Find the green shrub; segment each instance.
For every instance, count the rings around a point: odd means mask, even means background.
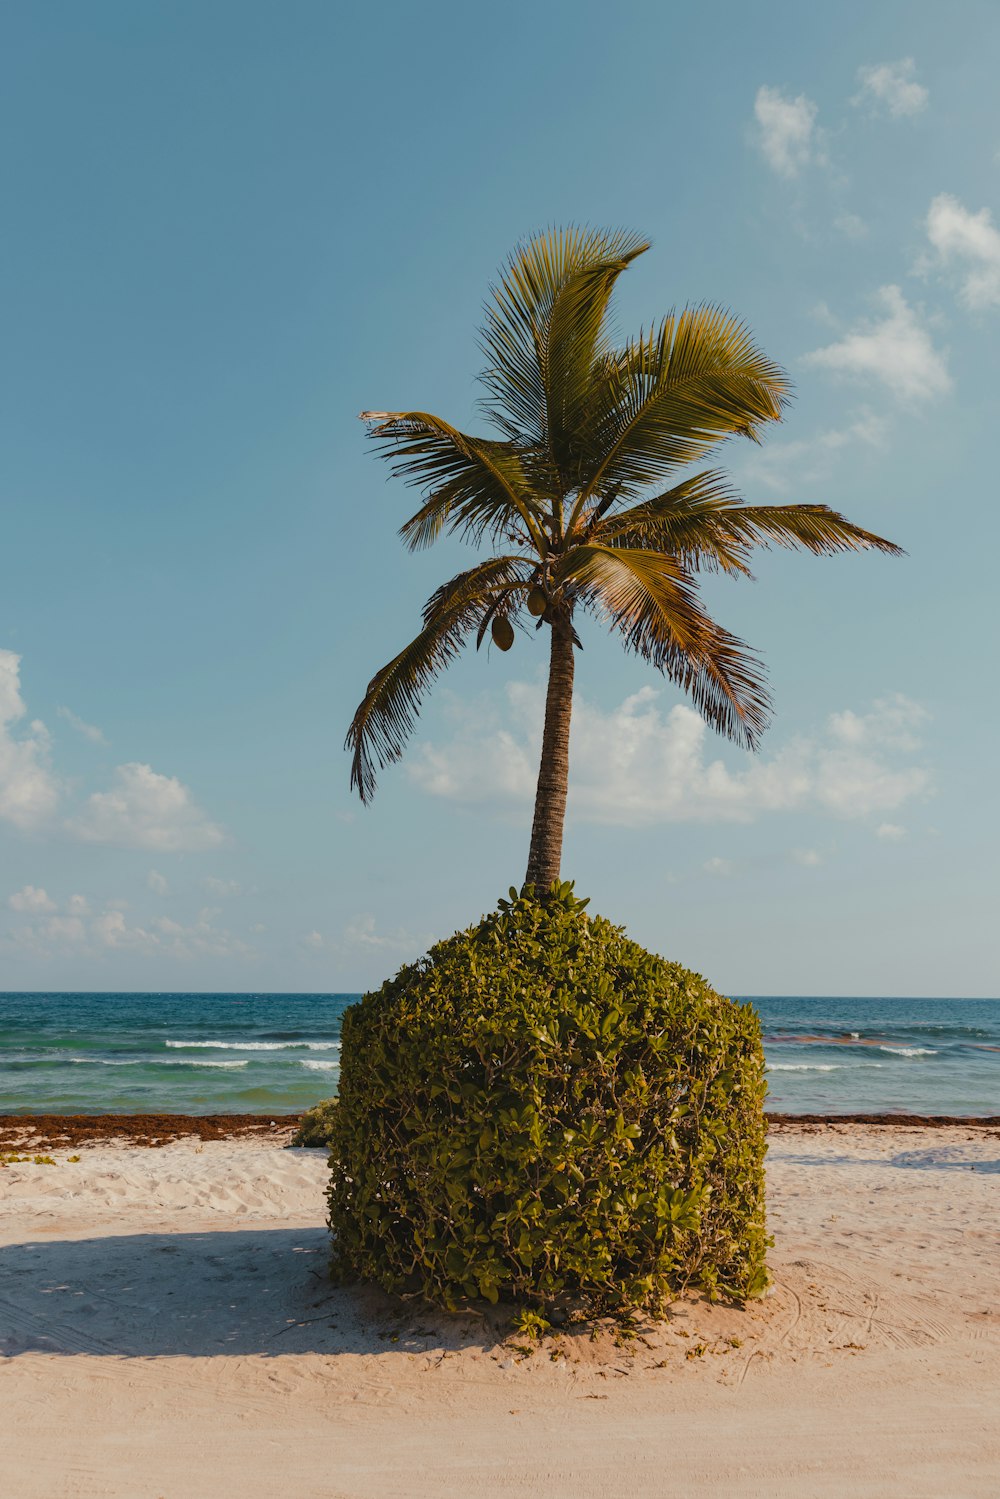
[[[474,927],[444,941],[344,1014],[340,1107],[334,1112],[329,1203],[336,1275],[374,1281],[389,1291],[418,1293],[448,1309],[476,1297],[591,1314],[660,1309],[671,1295],[691,1284],[743,1299],[765,1289],[763,1059],[757,1014],[716,994],[700,977],[641,948],[605,919],[589,918],[566,884],[543,902],[515,895]]]
[[[329,1148],[333,1136],[334,1120],[338,1103],[336,1098],[319,1102],[303,1114],[291,1145],[297,1147],[320,1147]]]

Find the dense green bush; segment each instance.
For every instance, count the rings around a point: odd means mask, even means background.
[[[716,994],[700,977],[643,949],[603,918],[589,918],[566,884],[542,902],[515,895],[477,925],[444,941],[344,1014],[340,1106],[334,1113],[329,1198],[335,1274],[374,1281],[392,1292],[416,1292],[447,1308],[479,1296],[541,1307],[563,1306],[589,1313],[660,1309],[671,1294],[689,1285],[744,1298],[765,1289],[763,1060],[757,1014]]]
[[[301,1118],[296,1133],[291,1142],[293,1147],[329,1147],[332,1141],[334,1120],[338,1102],[336,1097],[318,1103],[304,1113]]]

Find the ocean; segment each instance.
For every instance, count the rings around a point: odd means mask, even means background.
[[[341,1016],[357,994],[0,994],[0,1113],[97,1113],[120,1112],[239,1113],[295,1112],[337,1092]],[[803,997],[744,997],[761,1013],[768,1067],[769,1110],[788,1113],[904,1112],[963,1115],[1000,1114],[1000,1000]]]

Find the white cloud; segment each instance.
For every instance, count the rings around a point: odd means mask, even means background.
[[[64,822],[65,830],[85,841],[164,851],[199,851],[217,847],[226,841],[226,833],[197,806],[189,789],[177,779],[156,773],[148,764],[132,763],[116,767],[112,790],[91,794],[78,814]],[[27,712],[20,690],[20,655],[0,648],[0,817],[25,830],[39,828],[52,820],[63,788],[50,767],[51,738],[43,722],[34,719],[26,730],[16,728]],[[99,730],[77,718],[68,708],[58,712],[89,738],[104,742]]]
[[[102,745],[107,745],[108,741],[101,730],[97,727],[86,722],[66,706],[59,706],[57,710],[58,715],[64,719],[80,734],[92,742]]]
[[[169,895],[170,891],[169,883],[164,875],[152,868],[148,873],[147,878],[147,884],[150,890],[160,897],[165,897]]]
[[[156,773],[148,764],[130,763],[116,768],[114,789],[90,795],[81,814],[68,824],[70,830],[85,841],[174,852],[208,850],[225,842],[224,830],[210,821],[194,801],[190,790],[177,779]]]
[[[721,857],[715,856],[705,861],[703,867],[704,872],[714,877],[726,878],[732,876],[735,867],[731,861]]]
[[[202,881],[203,888],[217,897],[232,897],[240,894],[242,888],[239,882],[234,880],[227,880],[212,876],[205,876]]]
[[[580,698],[575,699],[571,749],[570,807],[576,820],[642,827],[664,822],[747,823],[766,813],[807,811],[842,818],[863,818],[892,811],[930,788],[928,770],[907,760],[919,747],[917,732],[927,713],[901,694],[877,700],[865,714],[849,710],[832,715],[819,733],[795,738],[768,757],[743,755],[739,767],[731,770],[720,758],[710,759],[709,729],[695,711],[681,703],[662,713],[657,705],[658,689],[645,687],[608,713]],[[456,801],[530,810],[534,793],[544,697],[541,684],[508,683],[506,722],[501,726],[482,703],[455,708],[456,731],[449,743],[423,745],[409,762],[409,776],[425,793]]]
[[[15,735],[13,728],[27,713],[20,691],[20,656],[10,650],[0,649],[0,817],[25,830],[35,827],[47,820],[55,810],[59,796],[59,784],[49,766],[50,737],[43,723],[37,720],[32,721],[27,731]]]
[[[888,429],[888,421],[864,407],[846,426],[824,430],[811,438],[769,443],[742,453],[738,466],[740,476],[748,483],[758,483],[777,493],[783,493],[829,479],[835,467],[837,454],[845,450],[855,451],[860,447],[879,449],[884,446]]]
[[[395,953],[410,959],[425,949],[434,938],[422,936],[401,928],[391,933],[378,931],[375,916],[369,912],[352,918],[345,927],[339,940],[332,940],[318,930],[311,931],[298,938],[301,945],[314,951],[327,951],[355,957],[360,953],[369,952]]]
[[[1000,230],[995,226],[989,209],[985,207],[975,213],[965,208],[959,200],[950,194],[941,194],[933,199],[928,212],[926,226],[928,237],[937,257],[937,263],[944,269],[954,269],[959,275],[959,297],[966,306],[974,310],[1000,306]]]
[[[43,888],[37,888],[29,884],[9,897],[8,904],[11,909],[18,912],[50,912],[55,910],[56,906]]]
[[[758,143],[767,162],[776,173],[787,178],[795,177],[814,158],[817,105],[803,94],[793,98],[786,97],[778,89],[765,86],[758,88],[754,106]]]
[[[911,56],[894,62],[858,68],[860,91],[851,101],[855,105],[866,103],[884,106],[892,117],[897,118],[916,115],[926,107],[929,98],[928,89],[915,81],[915,62]]]
[[[369,913],[352,919],[344,929],[343,940],[349,945],[380,948],[398,945],[399,937],[394,938],[377,932],[375,917]],[[403,940],[408,940],[404,933]]]
[[[816,849],[792,849],[789,856],[794,863],[806,868],[812,868],[820,866],[823,862],[823,858]]]
[[[77,944],[86,939],[86,928],[79,916],[71,915],[67,916],[52,916],[43,925],[41,929],[45,939],[52,944]]]
[[[914,404],[947,394],[952,385],[945,356],[935,348],[929,333],[897,285],[886,285],[876,295],[885,315],[881,319],[864,321],[839,341],[805,356],[806,362],[846,376],[881,382],[902,404]]]
[[[96,917],[93,922],[91,929],[99,944],[107,948],[146,947],[157,945],[157,939],[141,927],[129,928],[123,912],[119,910],[110,910]]]
[[[216,912],[206,908],[200,911],[195,921],[187,925],[162,917],[154,919],[147,927],[131,924],[119,905],[107,903],[101,913],[91,916],[83,897],[72,897],[68,914],[50,914],[50,908],[40,908],[24,913],[30,919],[9,931],[2,945],[29,951],[41,957],[71,951],[81,958],[96,960],[121,952],[168,956],[182,960],[198,957],[255,958],[254,950],[227,930],[215,925]]]
[[[886,822],[882,822],[876,830],[876,835],[880,840],[887,841],[899,841],[905,837],[906,829],[901,826]]]
[[[828,720],[828,730],[836,742],[852,749],[874,744],[906,753],[912,753],[919,749],[921,742],[918,731],[929,716],[925,710],[902,694],[895,694],[890,697],[878,700],[868,714],[858,714],[849,709],[831,714]]]
[[[412,959],[427,948],[434,939],[430,934],[415,933],[404,928],[388,933],[379,931],[374,915],[367,913],[353,917],[344,929],[340,943],[331,944],[347,955],[361,951],[379,951],[396,954],[405,959]]]
[[[868,233],[868,226],[864,220],[856,214],[850,212],[846,212],[839,215],[834,222],[834,226],[849,239],[858,240],[865,237]]]

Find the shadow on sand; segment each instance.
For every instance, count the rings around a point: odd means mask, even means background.
[[[1000,1159],[989,1160],[976,1157],[961,1146],[949,1146],[902,1152],[887,1157],[864,1157],[844,1153],[839,1155],[819,1155],[783,1150],[779,1144],[772,1144],[769,1149],[769,1160],[818,1167],[862,1165],[911,1170],[953,1170],[972,1171],[982,1174],[1000,1174]]]
[[[448,1316],[408,1308],[405,1303],[359,1288],[334,1288],[325,1276],[330,1243],[325,1228],[248,1230],[114,1236],[75,1240],[25,1242],[0,1248],[0,1358],[38,1352],[132,1358],[318,1354],[434,1353],[470,1347],[492,1350],[510,1334],[509,1318],[472,1313]]]

